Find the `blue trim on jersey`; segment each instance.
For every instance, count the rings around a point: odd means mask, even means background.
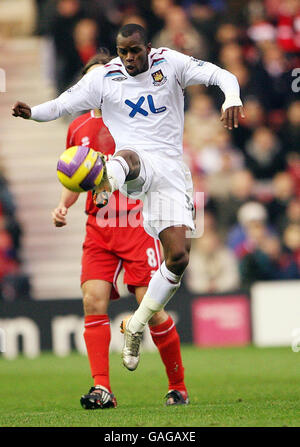
[[[152,66],[158,65],[164,62],[166,62],[166,59],[161,59],[157,61],[154,61]]]
[[[121,75],[125,77],[126,77],[123,73],[123,72],[119,70],[116,70],[112,72],[108,72],[105,76],[106,77],[111,77],[119,75]]]

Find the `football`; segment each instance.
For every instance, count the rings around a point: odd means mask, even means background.
[[[86,146],[73,146],[64,151],[61,155],[57,164],[57,176],[62,185],[74,192],[83,192],[91,190],[101,182],[104,168],[102,159],[100,153]]]

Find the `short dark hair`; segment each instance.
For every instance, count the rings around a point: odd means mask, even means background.
[[[133,24],[127,24],[120,28],[120,29],[117,34],[117,35],[121,35],[124,37],[128,37],[134,34],[134,33],[138,33],[143,41],[144,45],[147,45],[149,42],[147,34],[147,31],[140,25],[132,23]]]
[[[98,53],[90,59],[88,61],[81,71],[83,77],[93,65],[101,64],[102,65],[106,65],[112,58],[112,57],[109,52],[109,50],[103,47],[104,48],[100,48]]]

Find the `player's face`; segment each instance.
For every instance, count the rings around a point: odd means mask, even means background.
[[[146,45],[143,42],[139,33],[135,33],[128,37],[124,37],[121,35],[117,35],[117,52],[123,63],[128,74],[132,76],[135,76],[147,70],[148,68],[148,56],[151,50],[151,45],[150,43]]]

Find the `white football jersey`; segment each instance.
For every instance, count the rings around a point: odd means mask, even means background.
[[[223,90],[225,96],[239,98],[239,86],[235,76],[211,63],[198,60],[167,48],[151,49],[149,56],[149,67],[147,71],[135,76],[130,76],[123,65],[121,59],[117,57],[103,67],[96,68],[83,77],[78,83],[53,101],[53,109],[57,108],[59,116],[65,113],[73,114],[78,112],[97,108],[101,109],[104,122],[115,140],[117,151],[125,148],[130,149],[160,152],[171,157],[182,157],[182,140],[184,120],[184,88],[194,84],[217,85]],[[32,109],[32,118],[39,120],[38,107]]]

